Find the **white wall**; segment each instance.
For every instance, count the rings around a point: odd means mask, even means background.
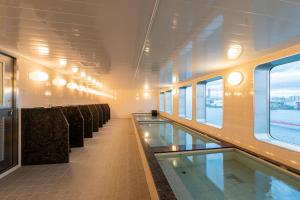
[[[153,91],[149,92],[149,97],[145,99],[143,92],[140,92],[136,90],[117,90],[115,94],[116,94],[116,99],[114,99],[102,98],[102,102],[108,103],[110,105],[111,109],[112,117],[115,118],[130,118],[131,114],[131,113],[142,112],[149,112],[154,109],[158,109],[157,103],[158,93],[157,91]]]
[[[44,107],[59,105],[83,104],[96,103],[100,103],[100,97],[75,90],[68,89],[66,86],[62,87],[59,87],[52,85],[51,80],[57,76],[61,76],[68,81],[72,81],[72,77],[70,76],[63,75],[54,70],[31,61],[24,58],[17,58],[17,66],[18,70],[17,74],[17,85],[19,93],[18,98],[19,106],[20,108],[37,107],[43,106]],[[49,80],[45,82],[39,82],[33,81],[29,79],[29,73],[36,70],[40,70],[49,73]],[[45,91],[51,91],[52,95],[50,96],[45,96]]]

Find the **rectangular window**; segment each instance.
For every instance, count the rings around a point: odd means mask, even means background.
[[[179,88],[179,105],[178,103],[179,109],[178,107],[179,112],[179,116],[190,120],[192,119],[192,86],[190,85],[191,86],[187,86]]]
[[[165,99],[165,93],[161,92],[160,95],[160,111],[163,112],[164,112],[164,107],[165,107],[164,103]]]
[[[165,112],[169,113],[167,114],[172,114],[173,112],[173,102],[172,91],[170,90],[166,92],[165,93]]]
[[[196,99],[196,113],[197,121],[210,124],[219,128],[223,127],[223,86],[223,78],[221,77],[217,77],[208,80],[199,82],[196,89],[197,90]]]
[[[300,54],[257,66],[255,70],[255,75],[254,79],[255,87],[254,126],[255,137],[260,140],[289,149],[300,151],[300,79],[299,81],[300,73]]]

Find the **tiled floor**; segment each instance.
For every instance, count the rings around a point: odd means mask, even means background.
[[[113,119],[101,129],[99,133],[94,133],[94,138],[85,140],[85,147],[73,149],[70,158],[70,163],[65,164],[34,166],[28,166],[22,167],[14,173],[0,180],[0,199],[6,200],[10,199],[33,200],[67,199],[74,200],[80,199],[85,200],[96,199],[94,200],[103,199],[107,200],[114,199],[121,199],[146,200],[150,198],[148,189],[132,125],[130,119]]]

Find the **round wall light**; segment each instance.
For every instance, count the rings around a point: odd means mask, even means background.
[[[172,94],[175,95],[177,94],[177,89],[172,89]]]
[[[67,82],[66,81],[65,79],[61,78],[56,78],[52,80],[52,83],[56,86],[65,86]]]
[[[236,86],[240,84],[242,82],[243,78],[243,74],[240,72],[233,72],[231,73],[230,73],[227,79],[227,83],[232,86]]]
[[[242,53],[243,49],[241,45],[237,44],[231,44],[228,49],[227,51],[227,55],[228,59],[233,60],[237,59]]]
[[[29,78],[34,81],[42,82],[43,81],[47,81],[48,79],[48,74],[42,71],[34,71],[29,73]]]

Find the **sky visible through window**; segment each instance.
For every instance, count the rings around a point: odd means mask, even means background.
[[[286,142],[293,144],[300,145],[300,61],[294,62],[277,66],[273,68],[270,73],[270,135],[274,138]]]

